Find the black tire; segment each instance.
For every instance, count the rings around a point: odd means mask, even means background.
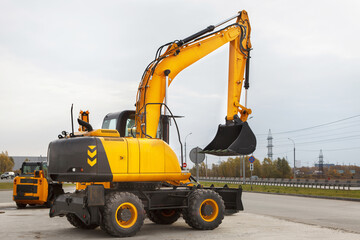
[[[104,224],[104,215],[103,217],[104,213],[104,209],[102,207],[101,209],[101,220],[99,226],[102,231],[107,232],[107,231]],[[105,203],[109,200],[109,196],[112,194],[105,194]]]
[[[26,208],[27,204],[20,203],[16,203],[18,209],[22,209]]]
[[[162,210],[148,210],[147,213],[148,218],[153,222],[157,224],[162,224],[166,225],[167,224],[171,224],[175,222],[179,219],[181,213],[181,209],[166,209]]]
[[[53,203],[53,200],[51,201],[44,202],[46,203],[44,204],[46,208],[51,208]]]
[[[189,197],[189,207],[183,210],[183,217],[186,223],[191,227],[195,229],[204,230],[211,230],[217,228],[221,223],[224,217],[225,209],[224,202],[219,194],[212,190],[196,189]]]
[[[84,229],[94,229],[98,227],[98,225],[96,224],[86,224],[77,217],[78,216],[72,213],[68,213],[67,215],[66,213],[66,217],[70,224],[77,228]]]
[[[141,200],[135,195],[131,193],[127,192],[112,192],[107,194],[106,199],[105,205],[103,210],[101,228],[106,230],[105,231],[109,234],[113,236],[120,237],[127,237],[134,236],[140,229],[143,224],[145,216],[144,211],[144,207]]]
[[[99,226],[100,226],[100,228],[102,231],[107,232],[105,227],[102,221]]]
[[[29,204],[29,206],[36,206],[36,204]]]

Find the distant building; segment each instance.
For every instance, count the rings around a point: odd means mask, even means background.
[[[27,159],[30,161],[47,161],[47,157],[41,156],[36,156],[38,157],[32,156],[10,156],[12,157],[14,161],[14,165],[13,170],[18,170],[20,169],[23,162]]]

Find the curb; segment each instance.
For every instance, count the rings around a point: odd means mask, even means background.
[[[16,206],[15,202],[7,202],[3,203],[0,203],[0,207],[2,208],[7,207],[16,207]]]
[[[339,200],[351,201],[360,202],[360,199],[354,198],[335,197],[325,196],[311,195],[295,194],[279,193],[267,192],[251,191],[247,191],[243,190],[243,192],[256,193],[268,194],[279,195],[283,195],[299,197],[317,198],[322,199]]]

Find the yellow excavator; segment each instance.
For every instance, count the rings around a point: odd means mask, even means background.
[[[46,162],[38,161],[24,161],[20,169],[20,176],[15,177],[13,187],[13,199],[16,204],[18,209],[24,208],[28,205],[32,206],[39,205],[44,205],[50,207],[55,198],[59,195],[64,193],[61,183],[51,181],[48,177],[48,168]]]
[[[79,124],[83,126],[86,131],[59,134],[59,139],[51,142],[48,149],[49,174],[52,180],[62,182],[80,182],[83,186],[73,193],[68,193],[58,196],[50,210],[50,217],[65,216],[71,224],[78,228],[91,229],[99,226],[110,235],[120,237],[134,236],[140,229],[146,214],[150,220],[158,224],[172,224],[182,215],[188,225],[193,228],[203,230],[215,229],[220,225],[224,217],[225,210],[242,211],[243,207],[241,199],[242,189],[227,188],[203,187],[183,167],[181,139],[175,117],[167,105],[168,88],[179,72],[229,42],[229,52],[228,103],[225,124],[219,125],[215,138],[203,149],[204,153],[222,156],[248,155],[255,151],[256,139],[247,122],[251,110],[247,107],[246,96],[249,85],[249,66],[251,45],[250,38],[250,24],[246,10],[241,12],[218,24],[210,26],[184,39],[171,42],[160,47],[156,53],[155,59],[145,68],[138,90],[136,101],[136,110],[128,110],[106,115],[103,122],[102,129],[94,130],[89,122],[78,119]],[[181,148],[181,156],[180,163],[175,153],[169,146],[169,120],[175,123]],[[241,87],[245,87],[245,103],[240,105]],[[236,18],[236,22],[219,29],[219,27]]]

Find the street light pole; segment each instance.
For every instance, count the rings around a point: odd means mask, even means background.
[[[246,175],[245,177],[246,172],[245,165],[246,167],[245,162],[245,157],[246,156],[242,155],[243,165],[243,183],[245,186],[246,182]]]
[[[188,136],[192,134],[192,132],[190,132],[187,136],[186,134],[184,146],[185,148],[185,162],[187,165],[187,155],[186,144],[186,140]]]
[[[296,166],[295,161],[296,163],[295,158],[295,143],[293,139],[289,138],[288,139],[292,141],[294,145],[293,152],[294,150],[294,167],[293,171],[294,179],[296,179]]]

